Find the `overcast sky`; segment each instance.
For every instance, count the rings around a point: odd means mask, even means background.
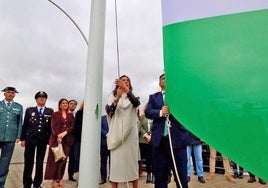
[[[87,46],[76,27],[73,24],[64,14],[47,0],[0,0],[0,61],[1,65],[0,74],[0,87],[2,90],[6,86],[15,86],[20,93],[16,95],[15,101],[21,103],[25,108],[36,104],[34,98],[35,93],[40,90],[45,90],[48,94],[47,106],[57,109],[57,103],[61,97],[69,99],[76,99],[80,105],[84,97],[87,59]],[[161,0],[117,0],[119,33],[120,67],[120,74],[127,74],[131,79],[135,94],[141,98],[143,104],[148,100],[148,96],[158,90],[158,76],[163,73],[162,36]],[[114,0],[107,0],[106,13],[106,32],[104,58],[103,101],[103,106],[107,101],[107,97],[113,88],[113,83],[118,74],[117,69],[115,23]],[[91,0],[52,0],[56,3],[70,15],[80,27],[87,38],[89,37],[90,17],[90,12]]]

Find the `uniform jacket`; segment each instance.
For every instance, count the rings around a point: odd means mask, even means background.
[[[74,141],[74,137],[73,134],[68,134],[73,130],[74,126],[74,117],[72,113],[67,113],[67,117],[64,119],[62,116],[61,112],[57,111],[52,114],[51,124],[51,128],[52,132],[50,137],[49,144],[50,147],[54,147],[58,145],[57,136],[59,134],[65,131],[67,131],[67,135],[63,137],[62,143],[65,144],[72,145]]]
[[[162,138],[164,132],[164,128],[166,119],[165,117],[159,117],[161,109],[164,104],[162,92],[157,92],[157,93],[150,95],[146,110],[145,111],[145,115],[148,119],[152,119],[153,120],[152,133],[152,143],[154,147],[158,147]],[[171,135],[172,146],[175,150],[175,148],[181,148],[186,147],[190,143],[188,131],[182,126],[180,122],[178,122],[170,113],[169,118],[171,125],[170,129]]]
[[[144,116],[146,115],[142,115],[140,118],[139,125],[139,143],[149,144],[148,143],[148,142],[146,138],[144,136],[147,132],[147,134],[151,134],[151,126],[152,126],[150,122],[150,128],[148,128],[148,119]]]
[[[39,115],[37,107],[30,107],[26,109],[23,123],[22,130],[21,140],[25,140],[29,139],[34,138],[37,136],[47,142],[48,142],[51,132],[51,119],[53,111],[53,109],[45,107],[42,115]]]
[[[15,141],[16,139],[21,137],[22,125],[23,108],[21,104],[14,102],[13,101],[10,107],[7,107],[4,100],[2,101],[0,101],[0,141]]]

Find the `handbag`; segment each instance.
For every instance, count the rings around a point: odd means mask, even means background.
[[[53,153],[55,162],[57,162],[61,160],[64,160],[66,157],[64,153],[63,148],[61,143],[59,143],[57,147],[51,147],[51,149]]]

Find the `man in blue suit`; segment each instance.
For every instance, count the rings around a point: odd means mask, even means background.
[[[107,179],[107,160],[110,154],[110,151],[108,150],[107,143],[107,136],[109,129],[106,115],[103,115],[101,121],[101,146],[100,150],[101,160],[100,170],[101,176],[101,182],[99,183],[100,185],[106,183]]]
[[[5,92],[4,93],[5,99],[2,101],[0,101],[0,156],[0,188],[4,188],[5,182],[8,174],[11,157],[12,157],[15,145],[15,142],[19,143],[21,135],[22,127],[22,121],[23,109],[22,105],[13,101],[13,100],[15,96],[18,91],[13,87],[7,87],[1,91]]]
[[[181,188],[188,188],[187,175],[187,155],[186,146],[190,143],[188,131],[169,113],[169,108],[164,103],[165,80],[165,76],[163,73],[159,78],[159,86],[161,87],[161,91],[156,93],[149,96],[149,100],[145,112],[146,117],[153,120],[152,133],[153,157],[153,162],[155,173],[155,188],[168,188],[168,184],[169,166],[173,170],[173,174],[176,174],[174,166],[172,160],[171,151],[169,142],[169,138],[168,133],[171,137],[173,151],[177,170],[182,187]],[[164,116],[169,114],[169,119],[171,123],[170,133],[167,132],[166,117]],[[180,188],[179,183],[175,175],[175,180],[177,188]]]

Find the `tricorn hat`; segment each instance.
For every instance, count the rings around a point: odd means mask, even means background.
[[[19,93],[16,89],[15,87],[7,87],[2,90],[0,91],[4,92],[9,91],[14,91],[15,93]]]

